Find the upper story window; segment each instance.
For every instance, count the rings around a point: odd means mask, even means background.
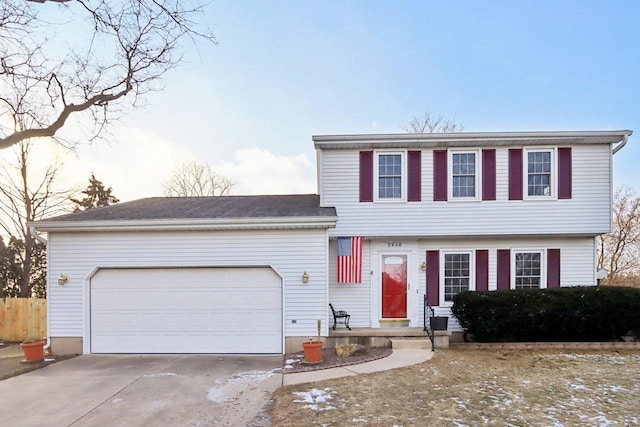
[[[479,157],[477,151],[450,151],[449,163],[450,163],[450,183],[449,193],[451,199],[477,199],[479,194]]]
[[[377,200],[387,200],[400,201],[405,199],[405,187],[406,177],[405,156],[403,152],[382,152],[376,154],[376,167],[377,175],[375,180],[376,188]]]
[[[514,278],[513,282],[515,289],[538,288],[545,287],[543,281],[543,251],[514,251],[514,257],[513,261],[514,267]]]
[[[553,173],[554,169],[554,151],[550,149],[542,150],[537,148],[536,150],[526,150],[526,177],[526,189],[525,193],[529,198],[548,197],[552,197],[555,195],[554,188],[554,182],[555,178]]]
[[[453,301],[453,296],[464,291],[473,290],[472,276],[472,259],[471,252],[445,252],[443,255],[443,284],[444,286],[443,293],[445,303]]]

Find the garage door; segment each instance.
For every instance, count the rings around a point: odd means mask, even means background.
[[[270,268],[177,268],[173,269],[105,269],[98,271],[91,280],[90,295],[90,313],[91,353],[282,353],[282,293],[281,278]]]

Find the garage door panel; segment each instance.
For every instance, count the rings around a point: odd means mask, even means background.
[[[91,352],[96,353],[282,353],[282,294],[281,279],[271,269],[241,268],[188,268],[184,269],[162,269],[100,270],[91,281]]]

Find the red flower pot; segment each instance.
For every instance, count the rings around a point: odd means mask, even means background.
[[[305,358],[306,363],[319,363],[322,359],[322,353],[323,343],[320,341],[314,341],[310,342],[304,342],[302,345],[304,350]]]
[[[25,361],[41,361],[44,357],[44,352],[43,348],[45,344],[44,340],[31,343],[24,343],[20,344],[23,351],[25,355]]]

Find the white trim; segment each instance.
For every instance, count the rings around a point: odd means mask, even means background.
[[[557,147],[528,147],[523,149],[523,179],[522,177],[523,185],[523,200],[557,200],[557,183],[558,179],[557,162]],[[535,153],[537,152],[547,152],[551,153],[550,166],[550,194],[541,196],[531,195],[528,194],[528,153]]]
[[[447,186],[448,200],[456,202],[459,201],[477,201],[481,200],[481,172],[482,168],[481,161],[481,150],[477,149],[449,149],[447,152]],[[475,154],[475,197],[454,197],[453,192],[453,154]]]
[[[419,257],[419,245],[417,241],[413,240],[401,240],[401,247],[391,247],[387,246],[389,240],[398,240],[397,239],[371,240],[371,258],[372,266],[370,303],[371,327],[376,328],[380,327],[380,319],[382,319],[382,257],[390,255],[407,255],[407,316],[411,327],[417,327],[421,326],[422,319],[418,317],[418,308],[421,300],[419,276],[420,272],[418,263]]]
[[[286,217],[252,218],[201,219],[155,220],[118,220],[66,221],[39,221],[35,223],[31,223],[37,230],[49,232],[68,231],[128,231],[151,230],[157,231],[202,230],[212,231],[227,230],[285,229],[333,228],[337,221],[337,216],[315,217]]]
[[[374,151],[374,162],[373,166],[374,170],[373,172],[374,178],[373,188],[374,196],[374,202],[379,203],[390,203],[407,202],[407,184],[408,180],[407,161],[407,150],[382,150],[380,151]],[[379,198],[379,155],[401,155],[401,198]]]
[[[451,301],[445,301],[445,278],[444,274],[445,268],[445,254],[468,254],[469,256],[470,269],[469,274],[469,291],[475,291],[476,287],[476,276],[475,249],[447,249],[445,250],[440,250],[439,258],[440,256],[439,265],[440,263],[439,279],[439,305],[442,307],[451,307],[454,303]]]
[[[544,289],[547,288],[547,258],[546,249],[541,249],[538,247],[536,248],[518,248],[510,250],[510,289],[516,289],[516,268],[515,261],[517,253],[539,253],[541,256],[540,264],[541,262],[540,281],[540,289]]]

